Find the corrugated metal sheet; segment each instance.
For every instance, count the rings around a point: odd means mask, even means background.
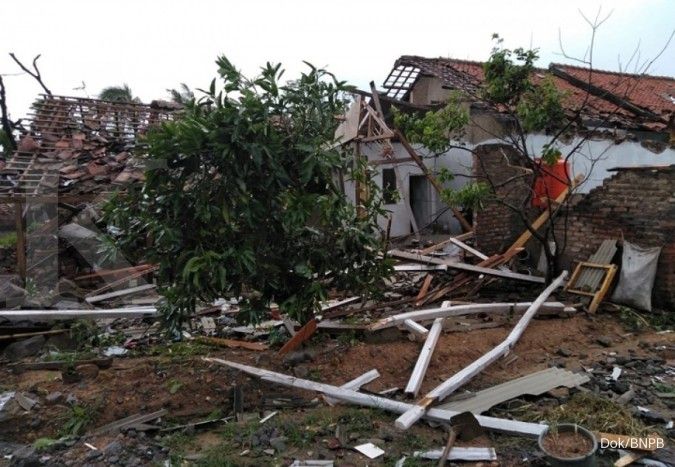
[[[532,395],[539,395],[558,387],[574,387],[588,382],[590,379],[587,375],[574,373],[564,369],[554,367],[527,375],[478,392],[470,398],[450,402],[438,406],[438,408],[461,412],[469,411],[475,414],[483,413],[492,407],[501,403],[525,394]]]
[[[594,268],[584,268],[581,272],[574,285],[574,289],[586,291],[593,293],[597,290],[606,270]],[[588,262],[598,264],[610,264],[617,250],[616,243],[617,239],[609,239],[603,241],[597,252],[590,257]]]

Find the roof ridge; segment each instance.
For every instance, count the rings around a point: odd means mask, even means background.
[[[671,81],[675,81],[675,77],[662,75],[654,75],[643,73],[645,74],[630,73],[610,70],[606,70],[597,68],[593,68],[593,73],[598,73],[621,76],[652,78],[657,79],[663,79]],[[562,63],[551,62],[548,67],[557,67],[572,68],[572,69],[588,71],[590,68],[581,66]]]
[[[457,64],[484,65],[485,61],[482,61],[439,56],[440,57],[428,57],[417,55],[401,55],[396,61],[408,59],[419,59],[431,61],[439,60]],[[593,71],[597,73],[608,74],[620,76],[645,77],[645,78],[662,79],[671,81],[675,81],[675,77],[663,75],[639,74],[594,68]],[[535,67],[535,71],[547,72],[553,66],[570,68],[580,70],[587,70],[589,68],[570,64],[551,62],[545,67]]]

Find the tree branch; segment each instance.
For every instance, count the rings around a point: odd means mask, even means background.
[[[16,56],[13,52],[8,53],[12,59],[18,64],[20,68],[35,79],[40,85],[43,89],[47,95],[52,95],[52,93],[43,82],[41,74],[37,65],[37,61],[41,56],[41,54],[36,55],[32,62],[32,64],[34,71],[32,71],[23,64]]]

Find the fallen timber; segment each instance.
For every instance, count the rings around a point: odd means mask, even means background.
[[[419,262],[439,265],[454,269],[504,278],[524,281],[541,284],[545,283],[545,279],[541,277],[495,269],[458,262],[439,259],[433,257],[416,254],[398,250],[391,250],[387,253],[390,256]]]
[[[46,321],[57,320],[80,319],[98,319],[121,318],[138,318],[153,317],[157,315],[157,309],[152,306],[150,307],[137,307],[87,310],[75,309],[51,310],[0,310],[0,318],[11,320]]]
[[[406,430],[422,417],[432,404],[445,398],[497,360],[507,354],[519,339],[529,323],[548,297],[560,286],[564,283],[568,273],[565,271],[552,282],[537,298],[530,306],[503,342],[432,390],[396,420],[395,424],[398,429]]]
[[[385,410],[396,413],[403,413],[415,407],[413,404],[392,400],[384,397],[368,394],[323,383],[303,379],[230,361],[215,358],[203,357],[204,361],[226,366],[260,378],[265,381],[296,388],[322,393],[334,399],[359,405]],[[504,419],[480,415],[476,417],[480,425],[488,429],[508,433],[537,437],[546,429],[548,425]],[[431,408],[422,415],[427,418],[439,422],[449,422],[458,412],[448,410]]]
[[[534,304],[531,302],[513,302],[511,303],[497,303],[471,304],[425,309],[403,313],[384,318],[370,325],[370,330],[374,331],[398,325],[404,323],[407,319],[416,322],[430,320],[443,317],[461,316],[469,314],[518,312],[525,311]],[[540,309],[553,312],[558,312],[569,311],[571,307],[566,307],[563,303],[557,302],[546,302],[541,305]]]

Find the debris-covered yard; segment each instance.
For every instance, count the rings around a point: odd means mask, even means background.
[[[234,319],[238,306],[228,301],[200,309],[181,341],[168,341],[155,318],[116,318],[64,322],[66,332],[15,340],[4,349],[2,425],[3,455],[14,465],[30,465],[37,461],[51,465],[136,465],[140,463],[216,465],[288,465],[296,461],[331,461],[338,465],[393,465],[405,457],[405,466],[437,463],[417,456],[444,448],[447,438],[446,424],[421,422],[404,431],[394,427],[398,414],[252,378],[237,370],[208,361],[204,357],[226,360],[338,387],[370,371],[359,391],[409,403],[417,399],[404,393],[426,339],[402,325],[374,330],[383,318],[413,309],[410,304],[386,305],[416,298],[426,272],[397,272],[390,281],[389,298],[379,302],[362,303],[338,298],[326,303],[326,316],[308,340],[289,351],[279,352],[298,327],[271,314],[261,328],[239,325]],[[653,434],[665,440],[667,446],[648,454],[655,460],[672,459],[672,422],[675,397],[674,341],[666,313],[656,312],[648,318],[627,308],[608,305],[593,316],[568,306],[543,311],[531,322],[513,350],[440,403],[440,407],[475,403],[471,411],[500,419],[537,423],[575,422],[595,432],[641,437]],[[513,310],[505,312],[485,312],[446,317],[418,393],[422,396],[502,342],[523,313]],[[463,460],[482,452],[481,462],[515,465],[546,462],[534,436],[488,430],[469,441],[458,441],[455,453]],[[520,285],[507,294],[500,282],[484,286],[471,303],[535,299],[538,286]],[[385,453],[371,460],[355,448],[370,442]],[[531,378],[510,387],[499,386],[486,399],[480,392],[531,374]],[[614,449],[599,449],[601,462],[610,463],[621,455]],[[572,303],[574,295],[558,292],[548,299]],[[449,311],[461,304],[445,303]],[[482,449],[462,451],[461,446]]]
[[[494,48],[485,62],[401,55],[379,89],[361,90],[308,63],[296,79],[287,81],[281,64],[267,62],[255,77],[247,77],[223,54],[216,59],[218,77],[206,88],[168,89],[172,101],[139,102],[128,85],[104,88],[97,98],[54,95],[44,83],[35,56],[30,69],[13,53],[12,61],[44,89],[26,119],[10,120],[4,84],[0,83],[0,466],[197,466],[526,465],[579,466],[675,465],[675,197],[675,146],[673,78],[647,75],[649,64],[632,74],[595,70],[588,53],[575,61],[586,67],[556,64],[540,69],[538,49],[509,48],[493,34]],[[605,18],[587,22],[593,38]]]

